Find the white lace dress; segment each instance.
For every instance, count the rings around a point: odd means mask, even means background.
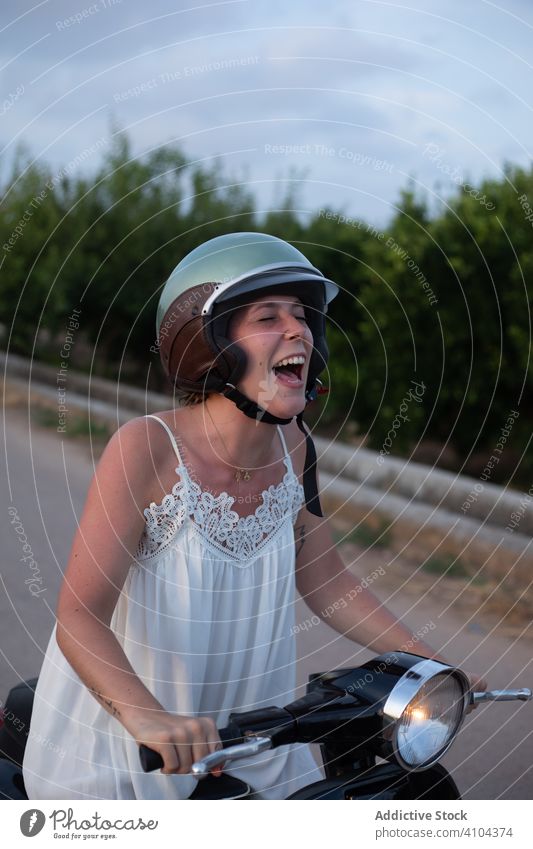
[[[293,470],[282,432],[278,426],[285,457],[286,472],[281,483],[262,492],[262,502],[251,516],[241,517],[231,509],[234,499],[226,493],[216,496],[204,491],[190,478],[170,429],[154,415],[168,433],[178,458],[177,483],[159,505],[153,503],[145,510],[146,522],[136,561],[131,566],[112,619],[112,627],[138,676],[169,712],[213,717],[220,728],[225,725],[230,711],[245,711],[271,704],[282,706],[294,699],[295,674],[294,615],[294,521],[304,501],[303,490]],[[30,799],[187,799],[197,785],[194,777],[143,773],[139,763],[138,746],[119,722],[102,709],[60,652],[53,631],[41,671],[23,766],[25,786]],[[296,745],[264,753],[225,771],[245,781],[265,799],[281,798],[322,777],[307,746]]]

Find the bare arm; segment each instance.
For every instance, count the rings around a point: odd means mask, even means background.
[[[365,583],[346,568],[335,545],[327,519],[314,516],[302,507],[295,528],[295,540],[297,553],[296,578],[298,590],[312,611],[319,616],[338,632],[350,639],[379,653],[395,650],[411,651],[429,657],[444,660],[437,652],[397,618],[375,595]]]
[[[163,461],[168,448],[155,430],[161,426],[151,420],[137,419],[122,427],[112,438],[101,459],[90,487],[84,510],[73,544],[57,607],[57,643],[68,661],[105,710],[115,717],[139,743],[144,742],[161,753],[165,761],[165,772],[188,772],[192,761],[215,749],[218,736],[212,720],[173,716],[168,713],[138,677],[110,627],[111,618],[135,554],[144,523],[143,509],[147,505],[159,464]],[[181,746],[178,756],[175,746]]]
[[[405,651],[447,663],[449,661],[405,625],[382,603],[369,588],[346,568],[333,542],[327,519],[313,516],[303,507],[295,525],[295,541],[297,554],[296,577],[297,588],[311,610],[342,635],[381,654],[391,651]],[[487,681],[476,674],[468,674],[472,690],[487,690]],[[473,704],[468,711],[475,709]]]
[[[309,513],[304,505],[299,512],[295,525],[296,582],[299,592],[312,611],[340,634],[379,653],[402,650],[411,652],[447,663],[446,659],[394,615],[376,596],[368,587],[368,581],[361,580],[348,569],[343,562],[333,540],[328,520]],[[300,436],[293,429],[290,433],[294,467],[301,475],[305,456],[305,447]],[[474,688],[486,689],[486,682],[476,675],[469,675]]]

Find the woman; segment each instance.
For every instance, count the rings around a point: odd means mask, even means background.
[[[301,420],[305,404],[315,394],[317,377],[327,362],[324,313],[338,290],[291,245],[267,235],[243,233],[219,237],[197,248],[178,265],[163,290],[158,311],[158,341],[163,364],[177,391],[181,406],[129,422],[113,436],[99,463],[73,546],[58,605],[57,620],[40,677],[24,765],[24,778],[29,798],[189,798],[197,785],[190,772],[192,762],[221,746],[217,731],[232,710],[247,710],[293,700],[295,659],[293,606],[295,585],[316,614],[349,594],[356,581],[340,559],[320,507],[316,484],[314,446]],[[264,798],[282,798],[321,777],[307,746],[292,746],[265,753],[228,771],[249,783]],[[400,648],[413,635],[366,590],[350,604],[335,611],[327,623],[351,638],[379,652]],[[160,753],[165,763],[160,773],[144,774],[139,768],[138,747],[143,742]],[[38,740],[54,742],[68,757],[54,757]],[[431,648],[417,641],[417,652],[436,657]]]

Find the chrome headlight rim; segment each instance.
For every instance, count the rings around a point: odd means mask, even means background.
[[[429,659],[424,659],[410,667],[398,680],[389,694],[383,706],[383,737],[390,748],[390,753],[403,769],[410,772],[420,772],[430,768],[441,759],[452,744],[463,723],[469,701],[470,683],[465,673],[460,668]],[[448,675],[458,681],[462,689],[462,704],[460,714],[455,728],[444,745],[431,757],[419,764],[414,765],[405,761],[401,754],[401,748],[398,743],[398,733],[404,711],[417,695],[422,687],[439,675]]]

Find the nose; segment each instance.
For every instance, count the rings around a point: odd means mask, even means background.
[[[302,320],[291,314],[286,314],[284,334],[287,338],[304,337],[306,330],[306,325],[302,324]]]

